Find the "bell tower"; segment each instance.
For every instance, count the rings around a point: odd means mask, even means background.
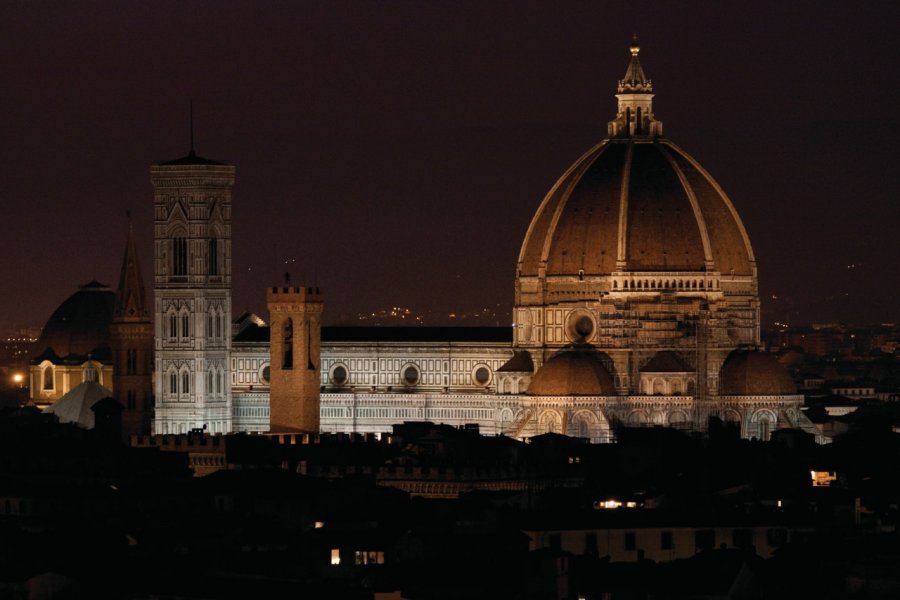
[[[317,287],[296,287],[284,286],[268,288],[267,293],[267,303],[270,315],[270,432],[275,433],[287,433],[291,432],[318,433],[320,417],[320,326],[324,303],[324,296]]]
[[[226,433],[232,430],[232,401],[230,373],[231,343],[231,212],[235,167],[228,163],[209,160],[196,155],[192,146],[188,155],[180,159],[156,163],[149,170],[154,191],[155,377],[156,403],[154,434],[185,433],[193,429],[204,429],[211,433]]]
[[[113,387],[115,400],[122,406],[121,421],[122,433],[126,440],[130,435],[145,435],[151,433],[151,424],[153,413],[152,372],[153,366],[154,334],[150,308],[147,304],[145,289],[134,238],[133,226],[129,224],[125,253],[114,304],[113,320],[110,326],[110,343],[113,361]]]

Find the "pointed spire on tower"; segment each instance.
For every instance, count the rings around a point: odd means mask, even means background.
[[[651,80],[646,77],[639,59],[640,47],[636,33],[629,47],[631,58],[625,74],[624,78],[618,81],[617,90],[618,107],[616,118],[608,123],[608,133],[610,138],[653,138],[662,136],[662,122],[655,119],[652,109],[653,89]]]
[[[125,322],[144,322],[150,319],[146,298],[144,283],[141,273],[134,237],[134,229],[129,215],[129,225],[126,246],[114,308],[114,321]]]

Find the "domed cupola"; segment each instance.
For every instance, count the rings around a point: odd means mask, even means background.
[[[749,238],[734,205],[711,175],[693,158],[662,135],[662,125],[653,112],[654,88],[640,61],[637,39],[630,46],[630,62],[616,89],[617,113],[608,126],[608,137],[591,148],[558,179],[535,212],[524,238],[517,263],[515,308],[516,346],[561,348],[570,343],[583,342],[607,349],[640,350],[639,360],[616,359],[617,386],[624,392],[637,376],[637,367],[659,350],[695,348],[703,344],[716,346],[716,360],[722,360],[734,347],[758,344],[758,301],[756,264]],[[591,322],[589,333],[574,325]],[[714,329],[701,331],[704,322]]]
[[[535,396],[598,396],[615,395],[615,389],[612,378],[602,363],[597,353],[590,350],[577,348],[560,352],[548,360],[537,372],[529,384],[527,394]]]

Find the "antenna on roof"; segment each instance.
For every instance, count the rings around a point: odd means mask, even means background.
[[[190,154],[192,157],[195,153],[194,148],[194,136],[193,113],[193,104],[192,97],[189,101],[189,113],[190,135]]]

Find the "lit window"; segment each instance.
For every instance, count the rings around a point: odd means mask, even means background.
[[[46,367],[43,372],[43,390],[52,390],[54,387],[53,367]]]
[[[331,551],[331,565],[339,565],[341,561],[340,554],[340,550],[334,547]]]

